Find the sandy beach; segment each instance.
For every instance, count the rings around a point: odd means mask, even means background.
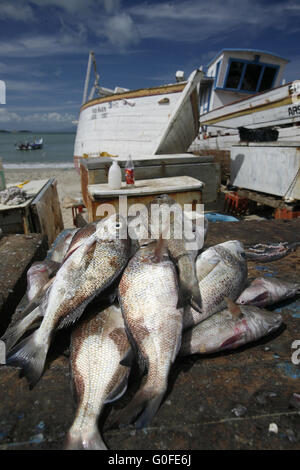
[[[75,168],[69,169],[41,168],[36,168],[32,169],[5,169],[5,176],[6,184],[19,183],[28,180],[37,180],[51,178],[55,178],[57,181],[57,186],[64,226],[66,228],[73,228],[72,212],[71,208],[65,209],[63,206],[63,201],[66,196],[74,198],[81,197],[80,177]]]

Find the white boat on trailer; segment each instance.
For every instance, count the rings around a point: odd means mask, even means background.
[[[283,73],[288,60],[268,52],[256,50],[223,49],[211,62],[208,66],[207,72],[201,83],[200,98],[200,130],[199,135],[193,143],[189,150],[217,149],[224,150],[239,142],[239,128],[244,127],[248,129],[267,128],[274,128],[278,130],[278,140],[300,140],[300,80],[284,84]]]
[[[126,156],[131,155],[133,159],[142,155],[155,155],[181,153],[185,152],[198,134],[199,126],[199,87],[203,73],[201,69],[194,70],[186,81],[183,72],[177,71],[176,76],[177,83],[150,88],[128,90],[117,86],[113,91],[99,86],[94,53],[90,52],[82,105],[80,111],[74,149],[74,164],[78,168],[81,157],[117,156]],[[92,61],[94,65],[96,79],[88,100],[86,99]],[[95,91],[99,96],[93,98]]]

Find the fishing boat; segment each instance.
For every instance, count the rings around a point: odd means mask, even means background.
[[[203,73],[201,69],[194,70],[186,81],[183,71],[176,72],[176,83],[150,88],[144,88],[133,90],[117,87],[113,90],[99,86],[94,52],[90,52],[82,103],[79,116],[74,149],[74,164],[78,168],[81,157],[88,158],[103,156],[126,156],[131,155],[133,159],[142,155],[154,155],[180,153],[185,152],[198,134],[199,126],[199,111],[198,107],[199,99],[199,86]],[[96,80],[88,99],[87,94],[92,63],[93,61]]]
[[[278,140],[300,140],[300,81],[296,80],[286,84],[283,77],[285,66],[289,61],[270,52],[257,50],[223,49],[208,65],[206,74],[201,82],[200,99],[200,120],[199,135],[193,143],[190,150],[214,149],[224,150],[241,141],[240,128],[254,129],[278,129]]]
[[[42,149],[43,145],[43,138],[38,138],[40,139],[36,139],[32,142],[23,142],[16,144],[16,149],[19,150],[33,150]]]

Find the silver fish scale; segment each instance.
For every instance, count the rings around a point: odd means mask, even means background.
[[[160,262],[152,262],[151,257],[143,256],[141,249],[130,262],[124,272],[119,286],[119,290],[123,314],[126,323],[136,343],[138,348],[148,365],[148,386],[161,388],[162,381],[166,381],[171,363],[175,360],[176,355],[180,346],[182,326],[182,309],[177,309],[178,293],[178,288],[175,268],[172,262],[167,258]]]
[[[247,279],[247,265],[244,259],[240,260],[234,256],[227,250],[220,247],[215,247],[216,251],[220,254],[221,260],[209,274],[201,280],[199,284],[202,301],[202,314],[201,319],[203,320],[213,314],[225,308],[227,304],[223,297],[229,297],[233,300],[235,300],[242,290]]]
[[[242,313],[240,317],[233,316],[231,312],[227,309],[215,314],[203,322],[187,330],[183,337],[180,354],[185,355],[199,353],[217,352],[222,350],[236,347],[258,339],[279,327],[282,321],[281,315],[251,306],[239,306]]]
[[[129,369],[119,364],[128,350],[129,346],[120,309],[112,306],[80,325],[72,332],[71,353],[71,365],[73,381],[78,399],[78,406],[75,418],[67,437],[72,440],[80,438],[87,440],[91,437],[97,428],[97,420],[104,404],[109,396],[127,377]]]
[[[80,315],[85,305],[98,293],[104,289],[121,270],[127,262],[129,254],[129,248],[126,244],[116,240],[116,243],[109,241],[96,241],[96,245],[92,254],[84,252],[84,244],[79,247],[65,262],[57,273],[55,280],[42,307],[44,311],[44,319],[39,330],[39,338],[48,338],[50,333],[59,322],[61,327],[65,326],[75,320],[78,315]]]

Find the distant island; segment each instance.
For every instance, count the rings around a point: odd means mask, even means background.
[[[32,133],[32,131],[26,130],[15,130],[11,131],[7,130],[0,130],[0,133]]]

